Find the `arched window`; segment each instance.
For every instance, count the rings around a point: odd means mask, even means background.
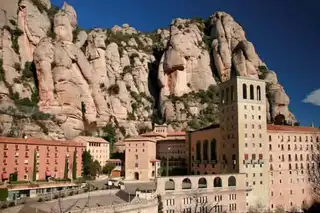
[[[211,161],[216,161],[217,160],[216,149],[216,140],[214,139],[212,139],[211,144],[211,148],[210,146],[211,150]]]
[[[216,177],[215,179],[214,177],[214,187],[222,187],[222,181],[220,177]]]
[[[165,182],[165,188],[166,192],[168,190],[175,190],[175,182],[171,179],[169,179],[169,180]]]
[[[192,186],[191,182],[189,178],[185,178],[182,182],[182,189],[191,189],[192,187]]]
[[[208,160],[208,154],[209,144],[208,140],[205,140],[203,144],[203,160],[207,160],[206,161]]]
[[[261,90],[260,86],[257,86],[257,100],[259,100],[260,102],[261,98]]]
[[[289,164],[289,170],[292,170],[292,167],[290,163]]]
[[[229,188],[231,186],[236,186],[236,178],[234,176],[230,176],[228,179],[228,184]]]
[[[201,142],[199,141],[197,141],[196,148],[196,159],[197,161],[201,161]]]
[[[243,99],[247,99],[247,85],[245,84],[243,84],[242,88],[243,92],[242,90],[243,94]]]
[[[202,178],[199,179],[198,184],[198,188],[207,188],[207,180],[206,179],[202,177]]]
[[[234,101],[235,97],[235,93],[234,86],[231,86],[231,101]]]
[[[253,85],[250,85],[250,99],[253,100],[254,100],[254,89]]]

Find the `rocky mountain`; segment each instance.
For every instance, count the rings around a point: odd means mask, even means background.
[[[16,136],[29,135],[37,137],[60,139],[71,138],[80,135],[98,135],[103,136],[110,133],[110,129],[115,130],[119,138],[135,135],[152,128],[153,123],[166,122],[171,129],[179,130],[189,128],[197,128],[218,122],[218,84],[227,80],[236,75],[267,80],[268,118],[270,122],[279,114],[283,114],[287,122],[296,123],[294,115],[288,110],[289,98],[277,79],[276,73],[269,70],[264,62],[259,57],[252,43],[247,40],[243,29],[228,13],[216,12],[206,20],[198,18],[173,20],[168,28],[159,29],[151,33],[143,33],[126,24],[108,29],[99,29],[81,30],[77,25],[77,14],[73,7],[65,2],[61,9],[52,6],[49,0],[21,0],[9,10],[17,10],[17,15],[6,16],[1,24],[0,37],[0,127],[2,135]]]

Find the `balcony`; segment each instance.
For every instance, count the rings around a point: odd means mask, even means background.
[[[261,158],[258,162],[260,163],[258,164],[264,164],[264,160],[262,159]]]
[[[244,160],[244,164],[251,164],[250,160],[246,159],[248,160]]]

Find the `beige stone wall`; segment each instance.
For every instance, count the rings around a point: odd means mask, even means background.
[[[103,167],[106,163],[107,160],[109,160],[110,151],[109,150],[109,144],[107,143],[89,142],[87,142],[86,147],[87,150],[91,152],[90,153],[93,157],[93,159],[99,161],[100,165]]]
[[[169,210],[175,210],[175,212],[182,212],[190,207],[193,211],[196,205],[206,208],[215,208],[215,210],[222,212],[222,210],[229,212],[234,212],[241,213],[246,211],[245,202],[246,196],[245,194],[248,189],[245,185],[245,174],[230,174],[226,175],[204,175],[202,176],[198,175],[179,177],[162,177],[157,179],[157,193],[161,195],[164,211]],[[221,178],[222,187],[217,187],[214,183],[214,179]],[[235,178],[235,186],[229,186],[229,178]],[[186,180],[189,180],[191,184],[185,184]],[[172,182],[174,182],[174,190],[172,187]]]
[[[269,161],[270,194],[269,207],[273,209],[282,204],[288,211],[293,207],[300,208],[304,204],[309,204],[312,198],[312,194],[309,180],[308,167],[312,168],[312,156],[313,154],[315,159],[320,152],[318,151],[319,147],[320,133],[306,132],[291,132],[269,131],[268,139]],[[316,142],[317,136],[318,138],[318,142]]]
[[[138,139],[128,139],[124,141],[126,149],[125,150],[125,180],[134,180],[147,181],[152,178],[152,172],[154,168],[151,161],[155,160],[156,150],[156,142],[155,140],[143,138]]]

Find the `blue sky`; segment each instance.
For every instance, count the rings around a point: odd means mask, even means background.
[[[218,10],[230,13],[243,27],[246,33],[247,39],[253,43],[258,54],[271,70],[276,71],[279,81],[284,87],[291,99],[290,108],[302,125],[310,125],[312,121],[318,126],[320,126],[320,24],[320,0],[314,0],[226,0],[163,0],[159,1],[145,0],[68,0],[67,2],[75,7],[78,14],[78,22],[80,27],[87,28],[99,27],[110,28],[115,25],[121,25],[127,23],[139,30],[144,32],[152,31],[161,27],[167,27],[170,23],[172,19],[179,17],[188,18],[196,16],[206,18]],[[57,6],[61,6],[64,0],[52,0],[52,3]],[[309,96],[308,101],[315,104],[305,103],[302,101],[313,91],[317,91]]]

